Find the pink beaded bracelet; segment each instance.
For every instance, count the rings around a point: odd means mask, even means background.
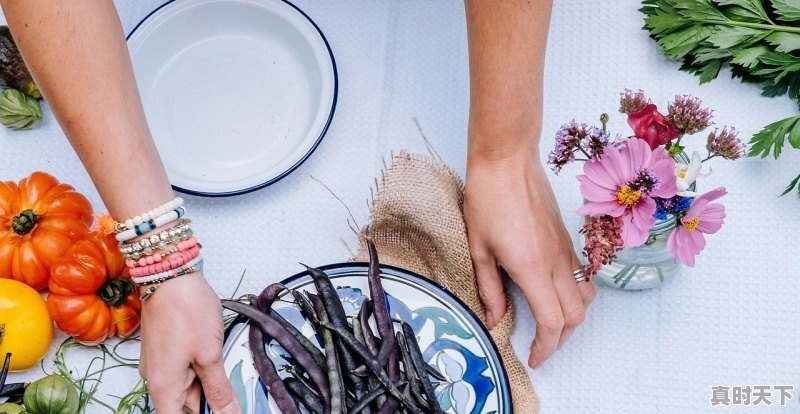
[[[126,266],[130,268],[144,267],[150,265],[161,262],[165,258],[175,253],[188,250],[198,245],[197,241],[195,237],[192,237],[188,239],[177,243],[174,249],[166,252],[155,252],[151,255],[137,259],[139,260],[129,259],[126,260]]]
[[[197,246],[196,246],[184,251],[176,253],[162,259],[162,261],[147,266],[130,269],[130,275],[133,277],[140,277],[164,272],[179,267],[198,256],[200,252],[200,248]]]

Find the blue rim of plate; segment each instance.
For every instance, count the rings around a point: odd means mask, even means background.
[[[332,50],[326,37],[315,21],[302,10],[288,0],[280,0],[301,14],[313,26],[320,36],[328,52],[332,64],[334,81],[333,88],[333,98],[329,115],[318,137],[315,142],[303,156],[294,164],[286,170],[273,178],[268,180],[263,183],[240,190],[221,192],[208,192],[189,189],[174,185],[171,185],[174,190],[189,195],[205,197],[227,197],[245,194],[256,191],[276,183],[290,174],[306,161],[317,148],[326,134],[332,122],[335,111],[338,101],[338,85],[339,85],[337,65]],[[153,10],[137,23],[126,37],[126,42],[133,35],[142,24],[162,9],[177,0],[169,0]]]
[[[513,414],[513,408],[509,378],[496,344],[486,328],[475,313],[458,297],[440,284],[416,273],[399,267],[380,264],[381,273],[386,271],[396,276],[400,276],[421,284],[427,284],[432,291],[440,292],[444,298],[448,299],[458,306],[459,310],[463,311],[466,316],[474,321],[478,333],[496,356],[499,363],[498,368],[500,378],[505,384],[506,393],[501,393],[509,414]],[[344,262],[317,267],[324,272],[339,270],[363,270],[368,268],[369,262]],[[226,328],[224,333],[223,344],[227,341],[233,328],[240,323],[246,322],[247,318],[240,316],[236,317],[230,325]],[[280,281],[287,286],[301,279],[311,277],[307,271],[303,271]],[[201,393],[201,413],[209,413],[204,395]],[[339,276],[338,273],[331,276]]]

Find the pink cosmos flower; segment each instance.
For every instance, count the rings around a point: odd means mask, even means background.
[[[584,174],[577,177],[581,184],[581,193],[588,202],[577,211],[579,215],[599,216],[604,215],[622,218],[622,239],[625,246],[640,246],[648,239],[650,229],[656,221],[653,215],[656,209],[654,197],[671,198],[677,194],[675,163],[664,148],[651,149],[647,142],[634,138],[625,141],[622,147],[607,147],[601,158],[590,160],[584,164]]]
[[[712,202],[727,194],[725,188],[720,187],[696,198],[684,217],[680,219],[680,224],[670,235],[667,242],[668,251],[680,262],[688,266],[695,266],[695,256],[704,249],[706,242],[704,234],[712,234],[717,232],[721,227],[726,216],[725,207],[721,204]]]

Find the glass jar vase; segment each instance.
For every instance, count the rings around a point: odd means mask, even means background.
[[[675,227],[675,218],[662,221],[658,221],[650,231],[649,237],[643,246],[625,248],[617,253],[617,258],[611,263],[601,268],[596,275],[596,279],[612,287],[625,290],[640,290],[652,288],[660,285],[667,279],[676,275],[681,269],[681,264],[676,261],[667,249],[667,239]]]
[[[676,219],[673,215],[669,215],[666,220],[658,220],[650,230],[648,240],[641,246],[624,248],[617,253],[617,258],[611,263],[601,268],[594,278],[612,287],[624,290],[642,290],[657,287],[680,272],[682,265],[673,258],[667,247],[667,240],[676,227]],[[674,156],[677,163],[688,164],[691,160],[685,152]],[[576,249],[581,259],[585,261],[581,254],[585,238],[581,235],[578,239],[581,243]],[[695,190],[694,182],[690,187],[691,192]]]

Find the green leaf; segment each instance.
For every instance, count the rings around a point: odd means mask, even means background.
[[[800,0],[772,0],[772,5],[777,15],[779,20],[788,21],[796,21],[800,20]]]
[[[798,131],[792,131],[800,127],[800,116],[793,116],[770,124],[763,128],[760,132],[753,136],[750,142],[750,150],[748,155],[751,157],[760,156],[762,159],[772,153],[775,159],[779,157],[786,139],[787,134],[800,134]]]
[[[785,53],[771,52],[767,52],[760,58],[761,62],[762,62],[768,65],[781,66],[790,65],[800,63],[800,58],[795,57],[791,55]]]
[[[772,45],[776,46],[775,51],[787,53],[800,49],[800,34],[781,32],[776,32],[766,37],[766,41]]]
[[[741,17],[755,19],[761,21],[770,21],[763,7],[761,0],[715,0],[718,5],[725,6],[731,6],[726,9],[726,11],[731,12]]]
[[[712,30],[701,25],[693,25],[665,36],[660,39],[658,43],[663,47],[665,54],[675,59],[681,59],[697,47],[699,43],[709,36]]]
[[[675,0],[675,7],[682,16],[692,19],[722,21],[730,20],[709,0]]]
[[[750,68],[757,64],[759,61],[760,56],[761,56],[769,51],[769,48],[765,46],[757,46],[749,48],[738,51],[730,62],[741,65],[745,67]]]
[[[681,28],[689,22],[681,16],[669,13],[661,9],[655,9],[655,12],[645,18],[645,27],[650,29],[651,34],[657,35],[660,34],[667,34]]]
[[[713,60],[718,59],[722,59],[726,60],[732,56],[737,50],[733,48],[722,49],[718,49],[710,46],[706,47],[701,46],[697,50],[693,52],[695,56],[694,63],[698,64],[707,62]]]
[[[783,69],[780,74],[775,77],[773,81],[776,84],[782,81],[784,77],[788,76],[800,70],[800,64],[794,64],[796,65],[791,65],[783,68]]]
[[[800,127],[796,127],[789,130],[788,139],[788,141],[793,148],[800,149]]]
[[[760,35],[764,31],[744,27],[716,25],[714,31],[706,40],[718,48],[723,49],[731,48],[740,44],[747,42],[756,36]]]
[[[709,82],[717,77],[719,73],[721,68],[722,62],[721,60],[713,60],[708,63],[701,68],[698,73],[700,80],[700,84],[708,83]]]
[[[786,195],[787,194],[797,187],[800,182],[800,175],[799,175],[793,180],[792,180],[785,190],[781,195],[782,196]],[[800,197],[800,188],[798,188],[798,194]]]
[[[675,143],[676,142],[669,142],[665,145],[665,149],[667,149],[670,155],[670,156],[674,157],[681,153],[685,150],[685,147]]]

